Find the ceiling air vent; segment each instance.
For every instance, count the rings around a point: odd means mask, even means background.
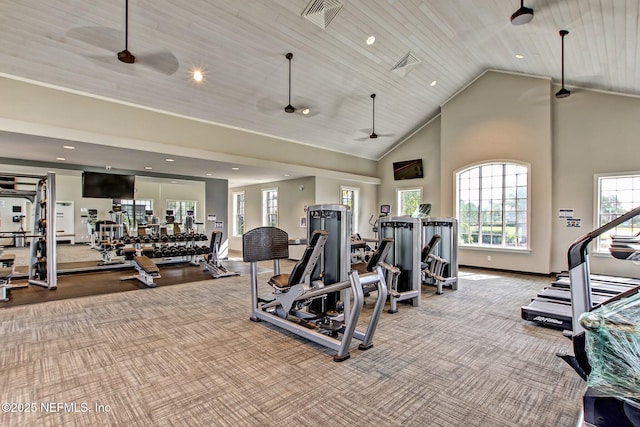
[[[329,24],[337,14],[342,7],[342,4],[336,0],[311,0],[303,12],[302,16],[321,28],[326,29]]]
[[[404,76],[410,71],[413,66],[421,62],[410,50],[406,55],[401,58],[391,69],[390,71],[394,72],[399,75]]]

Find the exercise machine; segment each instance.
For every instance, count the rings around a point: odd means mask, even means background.
[[[2,253],[0,256],[0,302],[5,302],[9,300],[8,292],[12,289],[26,287],[28,286],[28,283],[20,284],[12,284],[11,281],[14,272],[15,258],[15,254],[8,254]]]
[[[568,249],[568,260],[571,297],[572,329],[564,334],[572,340],[574,354],[556,354],[574,369],[579,376],[587,381],[587,388],[583,398],[583,409],[580,421],[590,426],[640,427],[640,403],[637,379],[640,375],[639,353],[640,335],[637,328],[640,321],[640,289],[631,289],[594,308],[592,300],[588,248],[590,243],[599,236],[633,218],[640,215],[640,206],[576,240]]]
[[[443,284],[446,280],[444,276],[444,270],[447,264],[445,259],[434,254],[440,243],[441,239],[440,235],[434,233],[427,244],[422,248],[421,255],[422,282],[432,281],[437,286],[436,294],[443,294],[442,288]]]
[[[184,232],[187,233],[191,233],[195,232],[195,218],[194,211],[192,210],[188,210],[185,218],[184,227]]]
[[[458,223],[456,218],[429,218],[421,218],[422,232],[422,243],[423,247],[430,243],[435,235],[439,235],[438,244],[431,248],[430,258],[421,260],[428,265],[428,269],[423,276],[424,281],[423,283],[436,286],[438,295],[442,293],[443,286],[449,287],[453,290],[458,290]]]
[[[151,259],[144,255],[139,255],[132,258],[134,268],[136,269],[137,273],[129,276],[121,277],[121,281],[133,279],[136,279],[148,287],[152,288],[156,287],[154,280],[161,277],[159,268]]]
[[[203,271],[209,271],[213,278],[218,278],[239,275],[239,273],[228,270],[222,263],[219,257],[219,250],[222,240],[222,231],[218,230],[212,231],[209,253],[205,257],[205,263]]]
[[[399,268],[388,264],[385,260],[393,246],[394,242],[392,238],[383,238],[380,242],[376,250],[372,254],[366,263],[364,262],[352,265],[352,269],[357,271],[361,274],[368,272],[374,272],[378,266],[384,267],[385,275],[385,281],[387,285],[387,294],[393,298],[391,292],[397,290],[397,281],[401,271]],[[366,296],[373,290],[365,287],[364,292]]]
[[[328,237],[317,264],[311,275],[311,280],[321,280],[326,285],[341,282],[345,282],[349,280],[348,274],[351,269],[351,238],[350,234],[351,224],[351,212],[347,206],[334,204],[311,205],[307,209],[307,242],[311,241],[314,230],[327,230]],[[312,302],[311,309],[316,312],[323,313],[330,311],[335,311],[338,305],[344,304],[344,316],[349,317],[349,306],[346,302],[350,300],[350,287],[344,287],[338,292],[328,294],[324,297],[316,299]]]
[[[328,241],[329,233],[325,230],[316,230],[312,232],[303,256],[295,265],[290,274],[280,274],[279,259],[288,259],[289,255],[288,234],[283,230],[273,227],[260,227],[249,231],[243,235],[243,260],[250,263],[251,289],[251,321],[265,321],[337,352],[332,359],[337,362],[350,358],[349,349],[353,338],[361,340],[360,349],[367,350],[373,346],[373,337],[386,300],[386,286],[382,267],[378,266],[375,272],[360,275],[355,271],[348,273],[348,280],[339,282],[327,283],[320,279],[313,279],[313,271],[321,265],[322,257]],[[375,286],[378,292],[377,299],[365,331],[357,331],[356,327],[364,302],[363,287]],[[274,276],[268,281],[273,290],[272,293],[262,297],[258,296],[257,262],[273,260]],[[349,288],[354,301],[339,304],[330,312],[319,312],[313,309],[314,302],[342,292]],[[348,307],[350,302],[351,308],[348,314],[339,312]],[[321,274],[321,278],[327,277]]]
[[[388,217],[380,222],[379,232],[381,239],[390,238],[394,242],[385,259],[386,263],[397,267],[400,271],[399,276],[388,290],[390,297],[390,303],[389,314],[398,312],[397,302],[405,300],[417,307],[421,304],[421,295],[420,240],[420,219],[404,216],[398,217]]]
[[[391,212],[391,205],[385,205],[380,205],[380,210],[377,220],[376,218],[374,222],[374,218],[373,214],[369,219],[369,224],[371,225],[374,236],[374,242],[376,245],[379,240],[379,224],[380,220],[389,217]]]

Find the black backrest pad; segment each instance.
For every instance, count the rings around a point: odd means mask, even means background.
[[[288,284],[292,286],[301,282],[303,278],[302,276],[304,273],[306,267],[311,260],[314,250],[323,234],[327,234],[326,231],[315,230],[312,235],[311,239],[304,252],[301,258],[294,266],[289,276]]]
[[[242,238],[243,244],[243,262],[253,262],[277,259],[284,259],[289,257],[288,242],[288,234],[283,230],[273,227],[259,227],[245,233]]]
[[[385,259],[390,249],[393,242],[393,238],[389,237],[382,239],[377,249],[373,254],[369,260],[366,267],[366,271],[372,272],[379,263],[380,261]]]
[[[222,239],[222,231],[218,230],[216,230],[212,232],[212,233],[210,245],[210,252],[213,252],[215,248],[220,246]]]
[[[423,262],[427,262],[428,257],[433,251],[440,240],[441,239],[440,235],[436,234],[434,234],[429,242],[423,248],[421,254],[421,261]]]

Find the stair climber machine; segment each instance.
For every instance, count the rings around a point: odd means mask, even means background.
[[[574,355],[556,354],[568,363],[587,383],[579,425],[606,427],[610,426],[623,427],[640,427],[640,340],[640,288],[630,289],[595,307],[592,302],[591,281],[589,266],[588,246],[597,237],[633,218],[640,215],[640,206],[578,239],[568,250],[569,274],[571,293],[572,330],[564,332],[573,342]]]
[[[385,260],[389,264],[399,269],[399,275],[395,283],[388,283],[389,287],[390,304],[389,313],[394,313],[398,312],[397,303],[406,300],[414,306],[419,306],[421,302],[421,279],[420,256],[421,232],[419,219],[406,216],[399,217],[387,217],[379,221],[379,230],[381,241],[386,238],[393,238],[393,244]]]
[[[362,274],[350,271],[350,211],[345,205],[314,205],[307,208],[308,246],[290,274],[280,274],[279,260],[289,258],[287,233],[274,227],[260,227],[243,234],[243,260],[250,263],[252,298],[252,308],[251,321],[266,321],[336,351],[334,362],[349,359],[349,347],[353,338],[360,340],[359,350],[367,350],[373,346],[373,336],[387,297],[387,288],[383,268],[379,265],[373,272]],[[256,262],[273,259],[274,275],[268,282],[272,289],[271,293],[258,297],[257,269]],[[377,290],[377,297],[365,332],[356,330],[358,319],[363,309],[365,288]]]

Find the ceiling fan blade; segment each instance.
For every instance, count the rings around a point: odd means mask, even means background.
[[[149,67],[165,75],[171,75],[177,72],[180,64],[176,56],[172,52],[167,49],[160,49],[160,50],[143,54],[138,56],[138,63]]]
[[[120,45],[123,34],[121,31],[107,27],[79,27],[70,29],[66,32],[66,36],[98,48],[111,52],[117,51],[121,47]]]
[[[278,114],[282,111],[282,107],[279,101],[271,97],[259,99],[256,103],[256,107],[259,112],[264,114],[273,115]]]

